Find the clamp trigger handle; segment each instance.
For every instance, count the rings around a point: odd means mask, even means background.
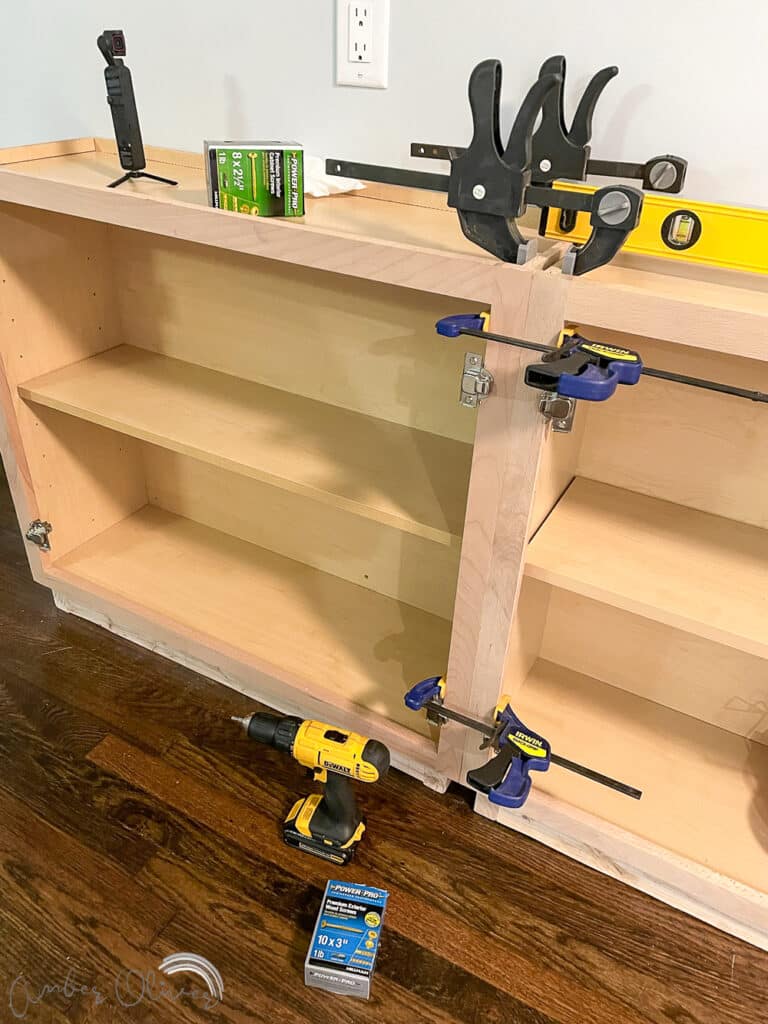
[[[467,781],[473,788],[488,796],[490,801],[503,806],[520,807],[525,803],[530,792],[532,782],[525,769],[520,751],[511,744],[506,744],[495,757],[479,768],[468,772]]]
[[[514,713],[509,702],[502,709],[496,708],[497,720],[506,726],[497,739],[500,745],[499,754],[480,768],[468,772],[467,781],[472,787],[487,795],[490,802],[504,807],[519,808],[525,804],[532,786],[530,771],[547,771],[551,763],[551,747],[546,739],[530,731]]]

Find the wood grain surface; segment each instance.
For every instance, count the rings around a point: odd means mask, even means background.
[[[461,537],[473,446],[309,399],[128,346],[122,345],[19,386],[21,396],[30,401],[250,477],[447,545]]]
[[[768,534],[765,530],[592,480],[577,478],[530,545],[525,573],[532,578],[762,658],[768,657],[765,622],[768,605]]]
[[[392,895],[370,1004],[305,989],[301,966],[328,870],[322,862],[287,849],[280,841],[279,820],[294,797],[311,787],[291,758],[252,745],[232,731],[228,716],[251,709],[245,697],[56,610],[47,593],[32,582],[5,486],[0,496],[0,1020],[15,1020],[8,1001],[12,985],[18,1011],[46,985],[58,987],[27,1007],[26,1020],[57,1024],[117,1022],[341,1022],[516,1024],[757,1024],[764,1019],[768,956],[472,813],[466,792],[457,787],[442,798],[396,772],[376,787],[359,787],[370,829],[356,861],[341,877],[387,886]],[[125,1008],[114,999],[114,979],[131,970],[149,976],[165,955],[187,949],[208,957],[223,974],[224,1002],[207,1010],[193,994],[180,994],[190,978],[168,980],[169,994]]]

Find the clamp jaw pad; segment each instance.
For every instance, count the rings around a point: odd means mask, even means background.
[[[451,338],[459,337],[466,330],[487,331],[490,319],[490,313],[484,312],[476,314],[460,314],[444,317],[435,324],[438,335]]]
[[[417,711],[423,709],[427,703],[433,701],[442,703],[444,699],[446,686],[444,678],[440,676],[434,676],[426,679],[418,683],[407,692],[404,699],[405,704],[409,709]]]

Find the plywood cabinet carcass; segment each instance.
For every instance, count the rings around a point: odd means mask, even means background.
[[[478,796],[477,809],[751,941],[768,947],[768,735],[766,490],[759,455],[766,411],[723,396],[675,392],[653,380],[579,413],[572,435],[551,435],[521,371],[536,355],[477,338],[441,339],[433,324],[446,314],[489,308],[494,331],[551,344],[565,321],[578,320],[584,333],[631,344],[659,364],[767,389],[768,295],[761,279],[668,275],[657,265],[612,265],[575,282],[561,275],[555,247],[521,268],[497,262],[467,243],[448,210],[400,203],[381,190],[314,201],[303,224],[247,218],[206,208],[201,160],[187,154],[149,151],[159,169],[172,167],[178,191],[147,181],[108,191],[115,163],[109,144],[88,139],[8,151],[0,157],[0,387],[2,451],[22,529],[41,523],[28,546],[32,571],[60,605],[286,712],[337,722],[387,742],[395,764],[440,790],[483,760],[474,736],[455,723],[438,731],[402,703],[406,690],[424,676],[447,673],[449,703],[482,718],[507,691],[524,719],[550,739],[557,752],[643,788],[639,804],[554,768],[539,779],[523,813],[500,810]],[[494,379],[490,395],[473,410],[458,403],[465,355],[473,351]]]

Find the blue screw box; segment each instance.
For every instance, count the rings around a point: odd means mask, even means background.
[[[384,915],[389,894],[386,890],[341,881],[331,880],[327,884],[305,965],[305,984],[337,994],[344,994],[366,999],[370,998],[370,987],[376,961]]]

